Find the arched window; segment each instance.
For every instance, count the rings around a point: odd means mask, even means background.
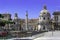
[[[43,26],[43,29],[45,29],[45,26]]]

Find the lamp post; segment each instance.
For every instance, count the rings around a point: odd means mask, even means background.
[[[54,25],[54,21],[52,21],[52,37],[53,35]]]

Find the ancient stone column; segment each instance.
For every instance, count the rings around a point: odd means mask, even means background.
[[[26,24],[26,32],[28,29],[28,11],[26,11],[26,18],[25,20]]]

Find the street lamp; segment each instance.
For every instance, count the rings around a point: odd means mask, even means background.
[[[52,21],[52,36],[53,36],[54,24],[56,22]]]

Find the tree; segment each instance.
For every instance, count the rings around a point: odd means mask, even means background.
[[[5,26],[5,23],[2,21],[0,21],[0,26]]]
[[[15,23],[11,21],[1,20],[0,22],[0,26],[5,26],[5,24],[13,24]]]
[[[0,18],[3,18],[4,17],[1,13],[0,16]]]

